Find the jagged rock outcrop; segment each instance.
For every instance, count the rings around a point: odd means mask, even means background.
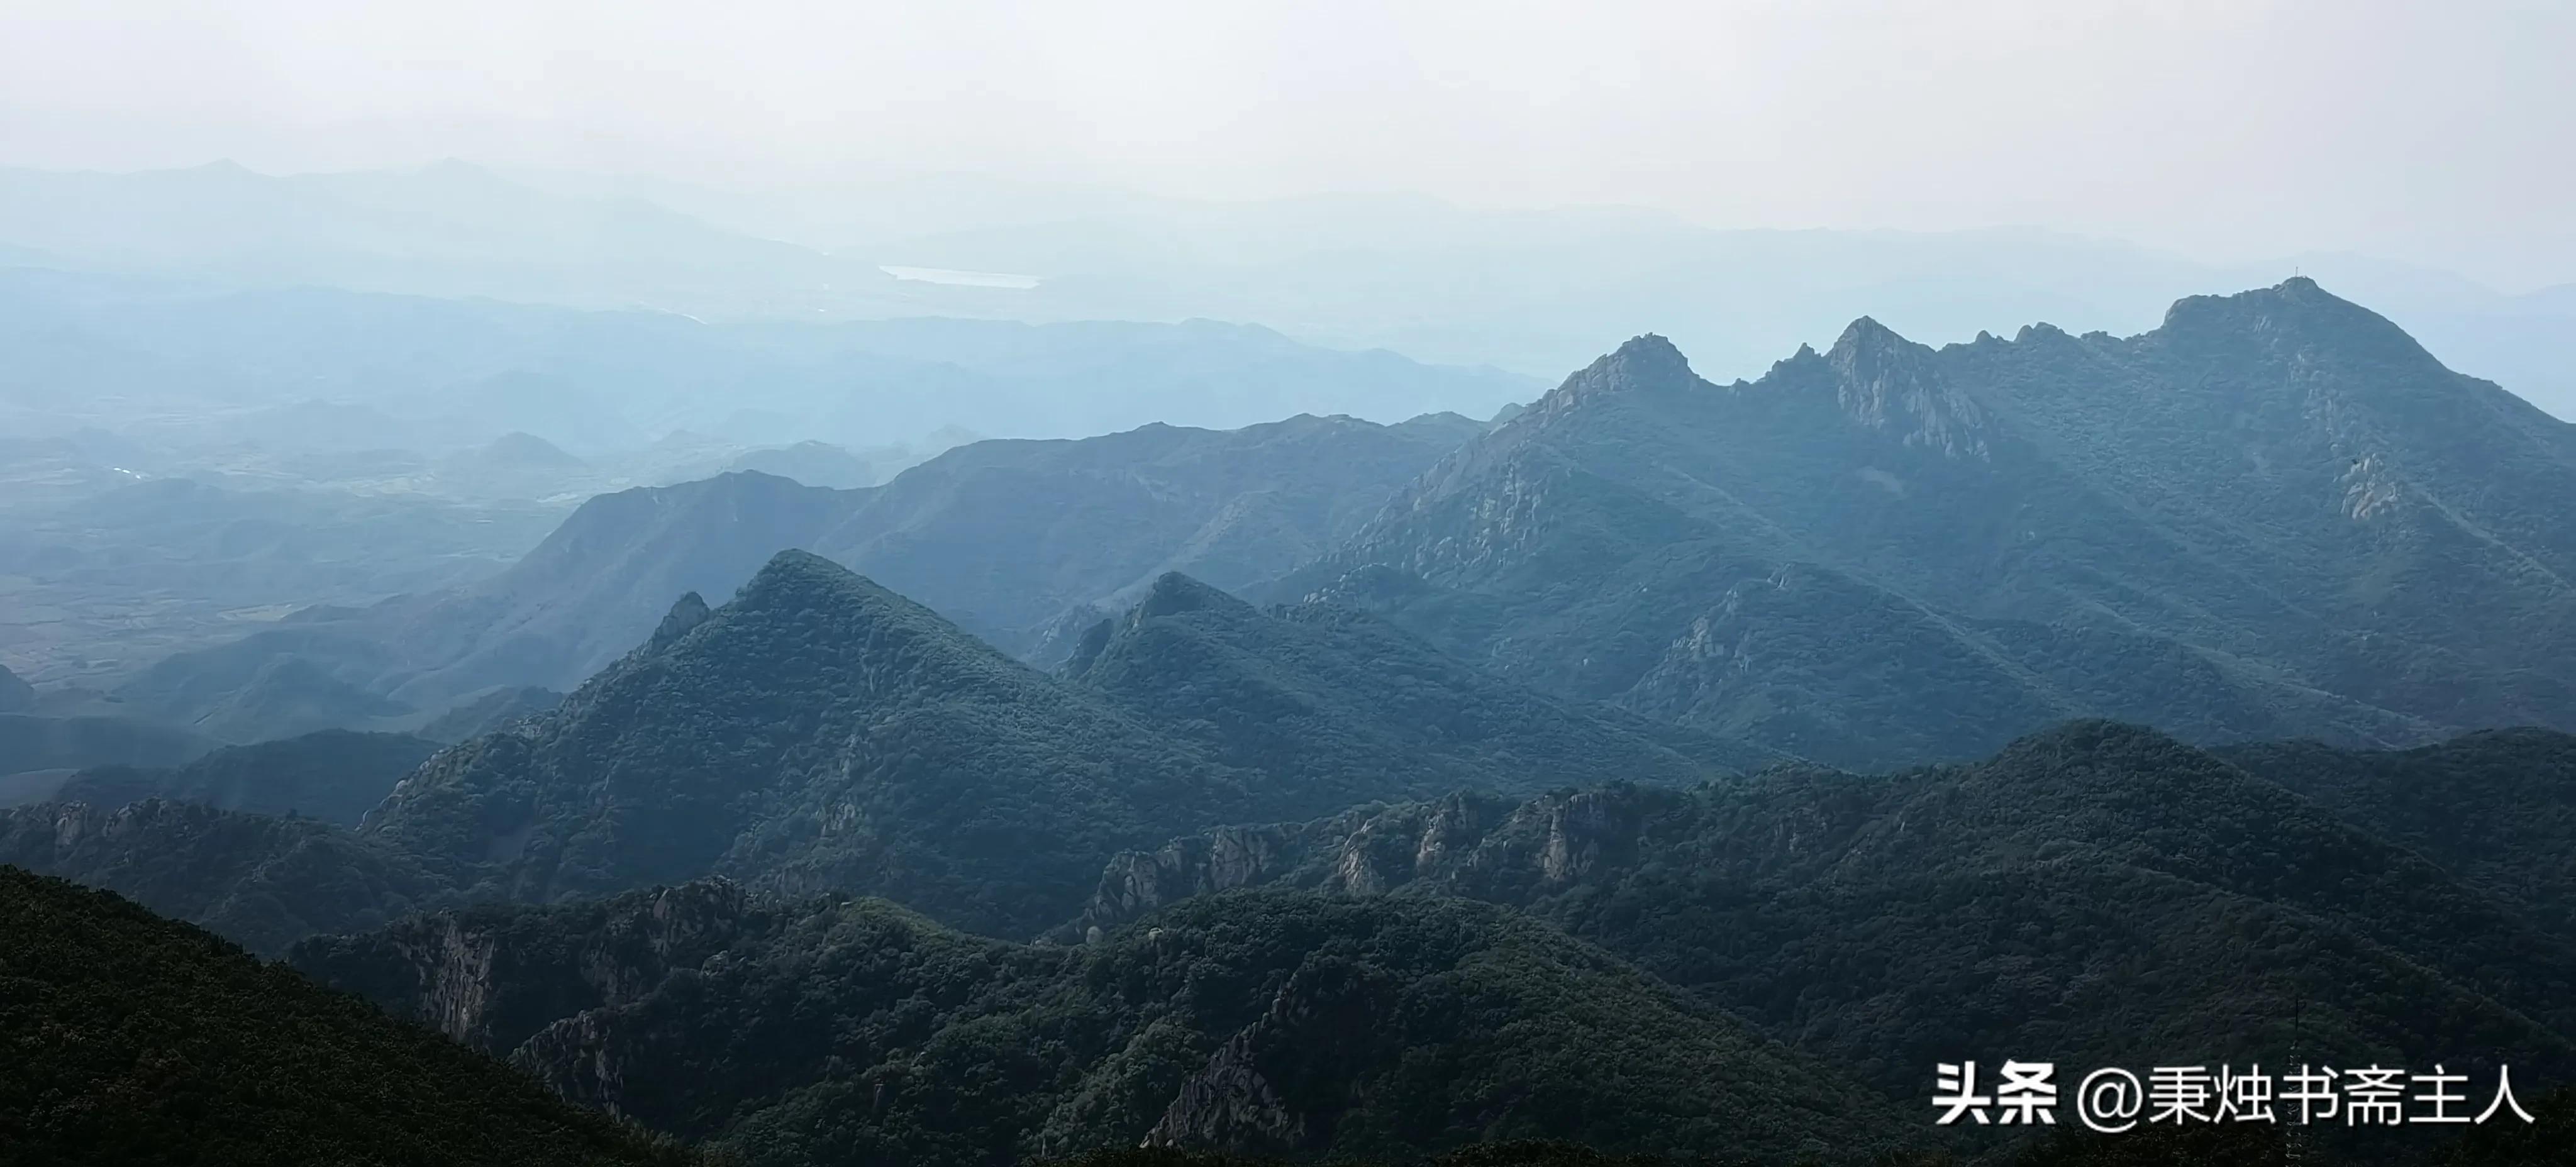
[[[1896,433],[1904,444],[1934,451],[1946,457],[1991,458],[1984,433],[1988,423],[1983,409],[1970,397],[1945,381],[1932,350],[1901,337],[1866,315],[1851,324],[1821,360],[1834,372],[1837,403],[1846,414],[1868,427]]]
[[[776,918],[753,906],[742,887],[716,878],[627,895],[608,901],[553,910],[533,918],[497,908],[452,909],[416,916],[364,937],[319,936],[296,947],[290,959],[310,976],[353,989],[466,1045],[504,1056],[541,1031],[590,1010],[629,1003],[663,984],[676,970],[695,969]]]
[[[1276,994],[1263,1018],[1233,1036],[1181,1087],[1176,1098],[1145,1136],[1141,1145],[1215,1149],[1250,1155],[1311,1154],[1331,1145],[1334,1125],[1344,1111],[1363,1101],[1351,1070],[1377,1060],[1402,993],[1387,973],[1340,958],[1318,956],[1301,965]]]
[[[1114,927],[1184,898],[1271,881],[1303,854],[1307,830],[1293,824],[1267,827],[1223,828],[1176,840],[1153,852],[1126,852],[1112,858],[1083,917],[1068,929],[1072,935],[1097,940],[1103,927]]]
[[[1365,808],[1311,823],[1222,828],[1174,840],[1154,852],[1126,852],[1111,861],[1082,916],[1053,935],[1098,940],[1109,932],[1177,901],[1230,889],[1275,884],[1347,895],[1432,890],[1453,894],[1544,894],[1635,860],[1655,817],[1687,804],[1687,793],[1624,784],[1544,795],[1519,803],[1494,795],[1460,792],[1429,802]]]
[[[710,607],[696,591],[690,591],[682,595],[663,618],[648,640],[646,645],[647,651],[665,648],[705,621],[711,613]]]

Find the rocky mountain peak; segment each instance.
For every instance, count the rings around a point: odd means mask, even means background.
[[[1828,352],[1828,358],[1841,363],[1865,357],[1885,359],[1905,349],[1919,347],[1871,317],[1864,315],[1853,320],[1839,336]]]
[[[2226,295],[2191,296],[2177,301],[2168,309],[2158,333],[2169,344],[2188,347],[2255,346],[2285,356],[2320,350],[2337,351],[2342,358],[2433,367],[2439,363],[2400,327],[2375,312],[2327,292],[2313,279],[2295,276],[2275,286]]]
[[[1948,384],[1939,372],[1932,349],[1908,340],[1865,315],[1848,326],[1823,358],[1834,379],[1838,404],[1846,415],[1874,429],[1896,431],[1907,445],[1925,448],[1950,457],[1988,458],[1992,455],[1983,431],[1989,426],[1986,411],[1965,393]]]
[[[1532,408],[1551,414],[1562,412],[1580,402],[1610,394],[1643,388],[1684,389],[1700,383],[1684,355],[1666,338],[1650,332],[1633,338],[1570,377]]]
[[[778,552],[740,588],[729,608],[757,611],[791,612],[838,608],[882,602],[909,604],[852,570],[814,553],[792,548]]]
[[[672,644],[705,621],[711,613],[710,607],[697,592],[691,591],[682,595],[660,622],[647,644],[650,649],[657,650]]]
[[[1166,572],[1152,583],[1146,595],[1131,615],[1131,621],[1209,609],[1238,608],[1250,613],[1252,606],[1234,596],[1179,572]]]

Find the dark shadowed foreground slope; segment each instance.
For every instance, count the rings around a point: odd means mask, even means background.
[[[2233,764],[2292,789],[2374,834],[2414,850],[2557,932],[2576,936],[2576,736],[2534,728],[2480,732],[2414,749],[2390,752],[2341,749],[2314,742],[2258,743],[2220,751]]]
[[[649,1142],[597,1113],[568,1105],[516,1072],[421,1028],[389,1018],[362,1000],[318,987],[283,966],[265,965],[197,928],[161,919],[120,898],[0,865],[0,1160],[16,1163],[200,1164],[251,1167],[444,1163],[506,1165],[686,1163],[693,1157]]]
[[[2570,1071],[2576,947],[2414,853],[2345,824],[2314,803],[2158,733],[2102,723],[2079,723],[2028,738],[1983,763],[1873,777],[1791,768],[1691,792],[1615,786],[1515,802],[1481,795],[1358,811],[1312,824],[1215,831],[1113,862],[1077,935],[1213,889],[1281,885],[1356,894],[1464,895],[1526,910],[1900,1092],[1920,1091],[1937,1060],[2026,1058],[2108,1065],[2175,1055],[2279,1062],[2292,1044],[2351,1061],[2498,1059]]]
[[[1272,1154],[1396,1156],[1491,1138],[1578,1137],[1605,1147],[1734,1154],[1775,1162],[1805,1150],[1865,1156],[1904,1128],[1873,1094],[1594,949],[1493,906],[1426,900],[1340,901],[1302,894],[1238,894],[1185,905],[1105,942],[1080,947],[1022,946],[962,936],[875,900],[758,907],[729,885],[691,884],[589,905],[437,913],[364,937],[315,939],[295,953],[296,966],[497,1052],[569,1095],[776,1166],[878,1161],[988,1164],[1141,1142]]]

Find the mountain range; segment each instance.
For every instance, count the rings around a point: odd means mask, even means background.
[[[1540,381],[1483,367],[1427,365],[1386,350],[1333,350],[1264,327],[1199,318],[1027,322],[910,316],[879,320],[747,319],[628,307],[583,310],[526,303],[370,293],[337,287],[234,287],[157,277],[0,266],[0,335],[18,358],[0,374],[0,412],[20,433],[45,436],[95,426],[159,448],[246,443],[288,452],[404,449],[445,456],[522,432],[578,457],[611,462],[685,433],[759,448],[816,439],[857,449],[920,441],[949,427],[1014,438],[1077,438],[1156,422],[1227,429],[1299,413],[1348,413],[1387,423],[1442,410],[1485,416],[1544,387]]]
[[[152,800],[111,812],[78,803],[0,813],[0,860],[78,876],[273,953],[293,948],[294,966],[510,1061],[566,1095],[769,1164],[884,1154],[992,1162],[1141,1141],[1242,1152],[1400,1156],[1488,1137],[1577,1135],[1607,1147],[1782,1157],[1923,1142],[1880,1116],[1942,1058],[2134,1061],[2185,1048],[2215,1060],[2447,1061],[2554,1082],[2576,1066],[2564,996],[2576,953],[2547,896],[2565,853],[2567,735],[2527,729],[2394,753],[2291,743],[2206,752],[2138,727],[2079,722],[2028,738],[1979,763],[1863,776],[1795,763],[1642,786],[1597,776],[1670,756],[1631,720],[1482,681],[1501,723],[1425,722],[1409,700],[1452,683],[1428,650],[1367,615],[1301,607],[1264,612],[1177,576],[1093,636],[1059,678],[1036,673],[829,562],[788,553],[722,609],[684,600],[646,643],[557,708],[433,757],[358,829]],[[2396,791],[2446,789],[2461,774],[2463,836],[2491,844],[2447,851]],[[1632,758],[1577,777],[1510,766],[1624,743]],[[1296,803],[1344,807],[1291,825],[1209,828]],[[1523,792],[1387,798],[1405,778]],[[1176,820],[1204,825],[1114,856],[1105,851]],[[1051,922],[1051,943],[975,940],[949,926],[1024,937]],[[879,891],[939,918],[829,892]],[[1328,666],[1341,659],[1413,662],[1371,674]],[[1066,874],[1089,851],[1095,891]],[[2500,839],[2475,824],[2520,812]]]
[[[1225,432],[1158,426],[1077,441],[988,441],[957,448],[873,488],[833,491],[747,471],[672,487],[628,490],[591,499],[516,563],[484,580],[353,609],[307,609],[233,643],[174,655],[140,672],[119,689],[136,706],[180,723],[202,723],[268,671],[297,661],[307,700],[359,710],[375,702],[432,711],[496,685],[570,689],[645,637],[679,594],[728,596],[778,551],[803,547],[859,569],[1007,649],[1060,659],[1083,628],[1130,603],[1161,573],[1184,570],[1231,589],[1281,574],[1355,530],[1401,485],[1482,426],[1438,414],[1387,427],[1347,418],[1302,417]],[[246,725],[235,739],[310,731],[316,724]]]
[[[719,609],[685,596],[646,642],[539,717],[441,752],[403,780],[366,820],[366,834],[412,854],[439,857],[469,894],[542,902],[718,874],[792,892],[836,889],[883,895],[957,925],[995,935],[1030,935],[1070,913],[1084,876],[1108,853],[1184,825],[1322,812],[1363,800],[1469,785],[1524,790],[1611,773],[1689,783],[1752,754],[1488,682],[1374,620],[1335,621],[1326,613],[1266,616],[1189,578],[1168,574],[1068,678],[1046,676],[976,640],[935,614],[815,555],[784,552]],[[1426,722],[1427,707],[1474,701],[1482,707]]]
[[[2266,283],[2304,271],[2380,304],[2458,368],[2491,379],[2562,415],[2576,411],[2565,341],[2576,306],[2567,286],[2500,292],[2448,271],[2352,254],[2304,254],[2216,264],[2122,242],[2026,228],[1946,232],[1720,229],[1637,207],[1483,210],[1416,195],[1341,194],[1243,202],[1203,201],[973,175],[934,175],[749,194],[715,184],[496,171],[454,160],[406,170],[274,176],[227,164],[128,175],[0,170],[0,245],[27,266],[183,273],[220,286],[312,284],[437,296],[485,296],[596,308],[648,307],[713,319],[941,316],[1024,320],[1263,321],[1310,343],[1551,376],[1598,351],[1602,338],[1652,327],[1673,336],[1721,376],[1752,375],[1778,354],[1870,312],[1912,335],[1955,340],[2041,318],[2078,332],[2146,328],[2167,302],[2198,289]],[[892,278],[880,265],[1018,275],[996,287]],[[1159,418],[1229,426],[1253,419]],[[1307,401],[1272,413],[1329,410]]]
[[[1353,540],[1270,590],[1364,604],[1460,656],[1544,687],[1840,764],[1881,765],[1978,755],[2044,723],[2072,716],[2118,716],[2203,741],[2316,736],[2352,743],[2412,743],[2449,728],[2525,723],[2569,726],[2570,533],[2559,502],[2576,489],[2576,431],[2488,384],[2449,372],[2387,320],[2296,279],[2268,290],[2178,302],[2161,328],[2135,337],[2073,336],[2042,326],[1934,350],[1861,319],[1825,353],[1803,350],[1758,381],[1711,385],[1660,337],[1636,339],[1426,473]]]
[[[1977,756],[2055,720],[2098,716],[2145,722],[2204,744],[2310,736],[2347,744],[2405,745],[2494,724],[2576,725],[2569,667],[2571,541],[2552,509],[2576,484],[2576,443],[2567,426],[2486,383],[2451,373],[2385,319],[2298,279],[2268,290],[2177,302],[2163,327],[2135,337],[2073,336],[2045,326],[1932,350],[1863,318],[1826,351],[1801,350],[1759,381],[1712,385],[1662,338],[1639,337],[1497,426],[1434,415],[1391,427],[1325,417],[1213,432],[1159,426],[1071,443],[976,442],[867,490],[830,492],[748,474],[595,498],[521,561],[486,581],[351,611],[311,611],[231,645],[170,658],[123,690],[159,716],[196,724],[214,712],[185,693],[242,691],[269,669],[294,667],[309,700],[355,711],[378,699],[427,710],[497,684],[568,688],[646,633],[675,594],[726,595],[775,551],[801,547],[858,569],[1016,655],[1061,663],[1085,629],[1171,569],[1261,600],[1321,599],[1370,610],[1458,658],[1537,689],[1825,763],[1874,767]]]
[[[1935,1129],[1918,1108],[1941,1062],[2430,1064],[2540,1086],[2576,1074],[2576,931],[2564,905],[2576,764],[2564,499],[2576,461],[2566,424],[2440,363],[2386,319],[2297,281],[2174,305],[2160,329],[2127,338],[2035,327],[1934,350],[1865,319],[1753,381],[1708,382],[1663,338],[1640,336],[1497,423],[1435,413],[1395,425],[1308,416],[1230,431],[1155,426],[1079,441],[977,441],[867,488],[827,489],[751,472],[595,497],[507,570],[457,586],[273,619],[245,640],[170,657],[106,695],[53,686],[0,691],[47,728],[107,709],[249,740],[273,725],[400,722],[419,736],[333,731],[218,750],[191,731],[167,758],[56,764],[43,803],[0,810],[0,861],[131,895],[64,909],[24,875],[38,910],[215,946],[146,909],[288,961],[248,996],[294,1002],[334,985],[513,1067],[563,1098],[756,1165],[887,1159],[988,1164],[1127,1150],[1402,1160],[1511,1139],[1579,1139],[1607,1152],[1779,1162],[1944,1153],[2080,1163],[2093,1153],[2007,1129]],[[2325,1132],[2135,1150],[2219,1162],[2405,1154],[2437,1145]],[[31,949],[58,987],[99,947],[47,939]],[[265,1085],[154,1122],[262,1114]],[[169,976],[217,984],[257,965],[223,948]],[[340,1021],[229,1055],[358,1040]],[[2464,1163],[2533,1149],[2484,1134],[2446,1151]],[[84,1000],[103,1012],[154,984],[109,979]],[[565,1113],[542,1100],[515,1112],[541,1142]],[[64,1097],[113,1096],[86,1068]]]

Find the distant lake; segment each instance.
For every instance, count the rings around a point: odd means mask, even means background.
[[[1039,277],[1027,275],[888,265],[880,265],[880,270],[901,280],[913,280],[949,285],[1027,289],[1037,287],[1041,281]]]

